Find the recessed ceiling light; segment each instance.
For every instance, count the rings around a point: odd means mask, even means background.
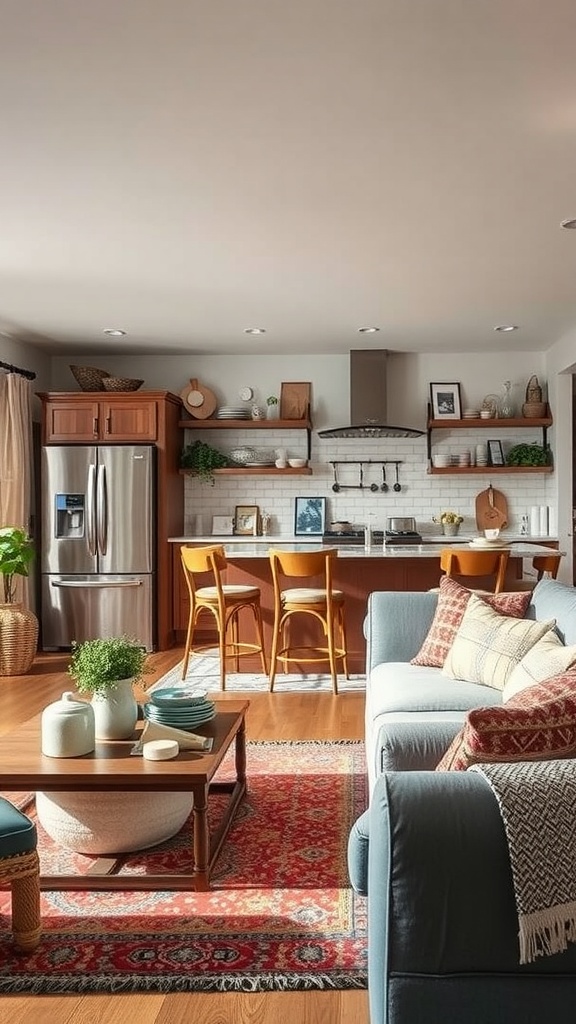
[[[116,337],[125,336],[127,332],[121,329],[104,329],[103,331],[104,335]]]
[[[262,328],[246,328],[243,332],[249,334],[253,335],[257,335],[266,333],[266,329]]]
[[[567,218],[561,222],[561,227],[565,229],[576,229],[576,218]]]
[[[372,327],[363,327],[358,329],[358,333],[375,333],[380,331],[380,328],[375,326],[370,326]]]
[[[493,328],[494,331],[499,332],[509,332],[514,331],[518,329],[518,325],[498,325]]]

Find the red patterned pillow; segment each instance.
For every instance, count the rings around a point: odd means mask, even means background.
[[[442,668],[460,626],[472,591],[448,576],[443,576],[440,582],[437,608],[428,634],[418,654],[411,660],[411,664]],[[501,614],[517,618],[523,618],[529,603],[531,595],[530,590],[506,593],[476,595]]]
[[[475,708],[468,712],[464,726],[455,738],[437,767],[436,771],[461,771],[478,762],[484,763],[550,760],[576,756],[576,671],[572,669],[521,691],[503,706]]]

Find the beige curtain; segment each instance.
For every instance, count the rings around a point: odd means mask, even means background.
[[[0,374],[0,526],[18,526],[28,531],[30,526],[32,491],[32,424],[30,382],[20,374]],[[28,581],[19,577],[16,599],[28,602]]]

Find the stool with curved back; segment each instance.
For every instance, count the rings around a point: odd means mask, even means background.
[[[33,822],[5,798],[0,798],[0,885],[9,886],[11,890],[12,930],[14,946],[22,952],[30,952],[38,946],[41,934],[40,899],[40,871],[37,850],[37,831]]]
[[[239,672],[239,657],[259,652],[264,675],[268,672],[265,655],[259,588],[243,585],[223,584],[221,574],[228,566],[223,546],[189,547],[181,546],[182,564],[190,598],[190,613],[184,655],[182,679],[186,677],[190,654],[214,649],[214,644],[193,645],[194,632],[201,612],[207,612],[213,616],[217,626],[220,663],[220,675],[221,689],[225,689],[227,659],[234,658],[235,668]],[[239,615],[243,609],[249,609],[253,615],[258,643],[239,640]],[[196,576],[208,574],[212,585],[197,586]]]
[[[344,609],[344,595],[342,591],[332,589],[333,563],[338,554],[337,548],[326,548],[307,552],[291,552],[271,549],[269,552],[274,590],[274,619],[269,688],[273,691],[278,662],[282,663],[285,673],[289,663],[309,664],[329,662],[334,695],[338,693],[337,674],[337,664],[340,660],[345,674],[349,679],[348,669]],[[325,644],[290,646],[289,621],[295,615],[313,617],[320,626],[326,639]],[[312,585],[282,589],[282,578],[308,579]]]
[[[494,577],[493,593],[500,593],[504,588],[505,576],[510,553],[508,549],[486,550],[479,550],[452,548],[444,548],[440,554],[440,567],[447,576],[454,577],[460,576],[467,577]]]
[[[513,589],[526,591],[533,589],[537,582],[544,578],[549,578],[556,579],[558,572],[562,555],[552,551],[549,555],[537,555],[532,558],[532,566],[536,573],[536,579],[527,580],[529,579],[515,581]]]

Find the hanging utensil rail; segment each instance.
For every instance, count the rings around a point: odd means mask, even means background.
[[[396,480],[398,480],[398,467],[403,464],[403,460],[394,460],[390,459],[380,460],[370,460],[330,460],[329,464],[333,467],[334,480],[332,488],[336,493],[343,490],[356,489],[363,490],[367,488],[364,482],[364,467],[373,465],[382,467],[391,466],[395,466]],[[358,484],[344,484],[339,481],[338,476],[338,466],[358,466],[359,480]],[[371,491],[375,492],[379,490],[378,485],[373,484],[368,486]]]

